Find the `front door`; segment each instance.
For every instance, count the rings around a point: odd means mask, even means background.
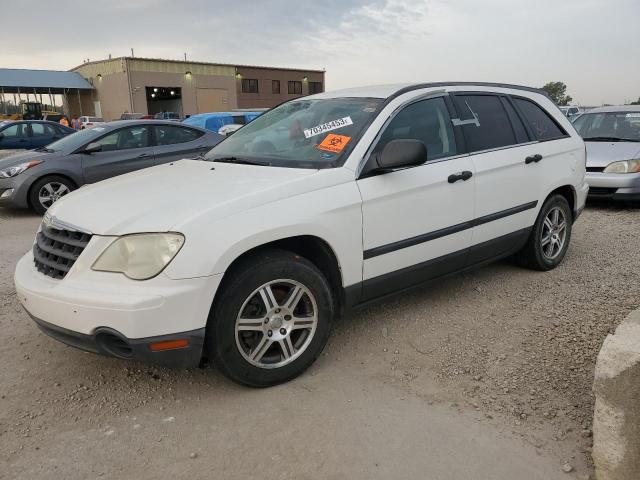
[[[101,151],[88,154],[82,154],[82,163],[85,183],[92,183],[126,173],[153,166],[155,164],[153,150],[150,141],[150,128],[147,124],[123,128],[105,135],[96,141],[103,147]]]
[[[397,139],[414,139],[422,141],[427,147],[427,162],[422,165],[363,178],[357,182],[362,197],[363,231],[363,280],[362,301],[404,288],[464,267],[472,233],[470,222],[474,216],[474,164],[468,155],[458,155],[460,148],[455,137],[445,97],[441,96],[417,101],[406,106],[393,118],[383,132],[371,154],[378,155],[389,141]]]

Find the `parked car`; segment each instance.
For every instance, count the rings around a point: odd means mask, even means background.
[[[587,180],[590,186],[589,196],[617,200],[640,200],[640,106],[629,105],[595,108],[581,115],[572,123],[578,132],[585,140],[587,151]]]
[[[145,118],[145,114],[139,113],[124,113],[120,115],[120,120],[136,120],[143,119],[144,116]]]
[[[202,129],[153,120],[143,121],[116,121],[89,129],[82,130],[35,151],[16,154],[0,159],[0,206],[30,207],[38,213],[42,213],[61,197],[87,183],[93,183],[128,172],[203,154],[224,138],[219,135]]]
[[[182,123],[195,126],[216,132],[225,136],[236,131],[244,125],[250,122],[262,114],[262,111],[241,111],[237,112],[217,112],[205,113],[193,115],[183,120]]]
[[[177,113],[175,112],[159,112],[154,115],[154,119],[162,120],[166,120],[179,121],[183,118]]]
[[[53,122],[33,120],[26,120],[24,121],[13,121],[0,124],[0,149],[32,149],[42,147],[52,142],[75,132],[75,130]]]
[[[127,175],[74,191],[48,209],[32,250],[18,262],[15,275],[17,296],[40,328],[58,340],[83,349],[117,357],[184,366],[197,365],[204,354],[231,379],[249,386],[270,386],[298,376],[320,355],[339,312],[424,282],[516,254],[522,264],[538,270],[550,270],[560,264],[569,246],[573,222],[582,211],[587,193],[584,142],[551,100],[537,89],[496,84],[436,83],[396,87],[387,86],[359,88],[298,98],[269,111],[214,147],[203,159],[181,161]]]
[[[582,107],[572,106],[563,106],[559,107],[563,114],[569,118],[579,115],[585,111]]]
[[[79,119],[81,125],[80,129],[92,128],[96,126],[100,126],[105,124],[104,120],[100,117],[81,116]]]

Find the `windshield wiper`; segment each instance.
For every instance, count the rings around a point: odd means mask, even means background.
[[[640,142],[640,140],[638,139],[623,138],[619,137],[607,136],[596,136],[594,137],[586,137],[582,140],[588,141],[615,142]]]
[[[270,166],[270,163],[264,162],[259,162],[233,156],[223,157],[214,159],[213,162],[226,163],[242,164],[247,165]]]
[[[38,152],[52,153],[55,151],[53,150],[45,147],[41,147],[34,150]]]

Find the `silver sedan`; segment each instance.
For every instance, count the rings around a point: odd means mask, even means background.
[[[628,105],[596,108],[584,113],[572,123],[585,141],[587,152],[587,180],[590,186],[589,196],[617,200],[640,200],[640,106]]]

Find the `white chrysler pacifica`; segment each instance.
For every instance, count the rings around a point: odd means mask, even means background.
[[[521,86],[475,83],[433,83],[427,84],[357,88],[296,99],[271,110],[220,143],[203,158],[157,166],[78,189],[54,204],[45,215],[32,249],[16,265],[15,284],[20,301],[38,326],[52,337],[81,349],[117,357],[181,366],[197,365],[205,356],[233,380],[251,386],[269,386],[298,376],[318,357],[327,341],[333,320],[345,310],[442,276],[474,267],[514,254],[527,267],[546,271],[559,265],[569,247],[572,225],[583,208],[588,189],[585,179],[585,145],[568,120],[542,92]]]

